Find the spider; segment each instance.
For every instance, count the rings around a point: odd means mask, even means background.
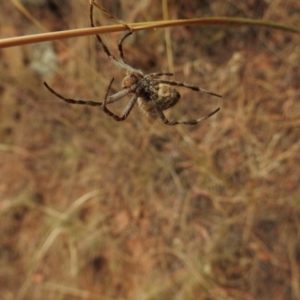
[[[123,51],[123,41],[133,33],[130,31],[118,42],[118,47],[120,58],[118,59],[111,53],[101,38],[97,33],[96,38],[103,50],[114,65],[124,70],[126,74],[122,82],[122,89],[118,92],[109,96],[109,92],[111,88],[114,79],[111,80],[107,89],[104,101],[98,102],[87,100],[77,100],[65,97],[54,91],[45,81],[44,84],[47,89],[56,96],[68,103],[73,104],[95,106],[100,106],[102,110],[116,121],[124,121],[129,115],[136,103],[138,103],[139,107],[143,110],[145,114],[153,118],[160,118],[163,123],[167,125],[175,125],[179,124],[190,125],[195,125],[217,113],[220,109],[220,107],[207,115],[198,119],[184,121],[168,120],[164,115],[163,111],[176,105],[180,98],[180,94],[173,86],[185,87],[194,91],[200,91],[218,97],[223,97],[217,94],[198,87],[192,86],[182,82],[161,79],[161,76],[172,76],[172,73],[160,72],[145,74],[142,71],[135,69],[126,63]],[[132,95],[131,99],[123,111],[120,116],[108,109],[106,105],[117,101],[130,94]],[[93,17],[93,0],[90,5],[90,19],[91,27],[95,27]]]

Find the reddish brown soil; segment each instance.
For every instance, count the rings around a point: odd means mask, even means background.
[[[219,26],[203,27],[192,26],[170,29],[176,79],[223,94],[222,100],[203,94],[180,88],[181,102],[167,114],[169,118],[188,119],[201,117],[220,106],[220,112],[197,126],[165,126],[160,120],[151,121],[136,107],[125,122],[117,123],[97,108],[69,105],[49,93],[42,84],[45,80],[60,93],[71,98],[102,100],[111,77],[117,78],[112,91],[117,92],[123,76],[122,71],[114,68],[96,43],[93,36],[66,40],[47,45],[38,44],[1,50],[0,66],[0,299],[50,299],[174,299],[178,300],[247,299],[300,299],[300,70],[300,36],[264,28]],[[299,27],[300,0],[192,1],[169,1],[169,14],[171,19],[217,16],[229,16],[262,19]],[[0,35],[5,37],[88,26],[88,0],[68,1],[69,5],[59,7],[60,0],[51,0],[49,5],[38,7],[26,4],[31,20],[25,17],[10,0],[4,3],[0,13],[1,18]],[[164,30],[137,32],[125,42],[127,62],[146,73],[169,69]],[[107,1],[101,1],[108,10],[127,22],[149,21],[162,19],[161,1]],[[38,71],[32,67],[46,51],[54,51],[58,65],[46,66],[46,71]],[[118,33],[103,36],[113,53],[117,53]],[[130,99],[126,98],[110,107],[120,112]],[[97,18],[102,25],[113,22],[97,11]]]

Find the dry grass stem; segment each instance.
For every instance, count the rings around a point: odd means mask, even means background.
[[[300,117],[299,28],[300,0],[255,1],[251,0],[239,1],[222,0],[210,1],[121,0],[117,1],[101,0],[94,8],[95,23],[114,25],[89,28],[89,1],[34,0],[12,0],[1,3],[0,37],[16,37],[0,40],[0,241],[0,300],[101,299],[251,300],[258,299],[275,299],[294,300],[300,297],[300,196],[299,181],[300,148],[299,135]],[[117,123],[102,112],[100,102],[109,99],[122,89],[123,71],[111,65],[112,57],[121,57],[118,42],[129,30],[121,19],[128,23],[133,32],[123,43],[125,63],[144,74],[167,72],[174,61],[174,81],[218,92],[222,99],[177,86],[181,99],[165,116],[171,120],[191,120],[221,107],[220,112],[199,126],[164,126],[161,121],[145,117],[135,106],[125,122]],[[68,104],[52,95],[43,85],[43,81],[69,99],[89,99],[98,104],[94,107]],[[126,95],[106,107],[119,116],[131,100]],[[94,37],[73,38],[99,33],[111,55],[110,60]],[[165,35],[163,30],[152,29],[178,26]],[[111,77],[115,79],[108,94]],[[175,20],[152,21],[170,18]],[[23,47],[12,47],[34,43]]]
[[[131,28],[133,32],[152,29],[194,25],[195,26],[220,25],[227,25],[244,26],[242,25],[265,27],[293,33],[300,34],[300,29],[295,27],[283,25],[283,24],[250,19],[238,18],[215,17],[213,18],[198,18],[186,20],[179,20],[157,21],[126,24]],[[73,38],[83,36],[106,33],[119,32],[128,30],[127,26],[123,25],[113,25],[109,26],[105,26],[90,28],[75,29],[64,31],[45,33],[26,36],[8,38],[0,40],[0,48],[5,48],[29,44],[62,39]]]

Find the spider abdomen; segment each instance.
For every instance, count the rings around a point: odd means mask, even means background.
[[[170,86],[170,85],[160,83],[155,90],[156,91],[151,93],[150,92],[149,97],[142,96],[138,98],[138,104],[139,106],[143,111],[145,113],[153,118],[157,118],[158,116],[157,112],[155,106],[154,108],[153,100],[158,104],[161,110],[167,110],[167,109],[172,107],[177,104],[180,98],[180,95],[178,91]]]

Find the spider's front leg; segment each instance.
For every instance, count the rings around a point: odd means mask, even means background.
[[[122,45],[125,39],[132,34],[131,30],[130,32],[126,33],[124,37],[120,40],[118,44],[118,48],[120,55],[121,60],[125,63],[126,63],[123,50],[123,46]]]
[[[45,87],[53,94],[57,97],[70,104],[86,105],[91,106],[101,106],[104,104],[101,102],[97,102],[89,100],[78,100],[70,98],[67,98],[61,95],[54,90],[45,82],[44,83]]]
[[[118,20],[117,18],[112,15],[101,6],[100,5],[95,3],[94,0],[90,0],[90,21],[91,27],[95,27],[94,22],[93,11],[94,5],[101,9],[106,14],[111,18],[115,19],[122,24],[127,27],[130,31],[129,33],[126,33],[124,37],[120,40],[118,44],[118,48],[120,55],[121,61],[125,63],[125,59],[123,51],[123,47],[122,45],[125,39],[132,34],[132,30],[127,24],[123,22]],[[113,61],[118,62],[118,59],[113,55],[112,55],[102,39],[99,34],[95,34],[97,40],[108,57],[112,59]]]
[[[108,109],[106,105],[110,103],[114,102],[122,98],[126,95],[130,93],[130,89],[125,89],[116,94],[109,97],[108,96],[109,91],[114,80],[114,77],[110,82],[106,93],[105,98],[102,104],[102,110],[116,121],[124,121],[128,116],[136,103],[138,97],[134,94],[130,101],[123,111],[120,117],[112,112],[112,111]]]

